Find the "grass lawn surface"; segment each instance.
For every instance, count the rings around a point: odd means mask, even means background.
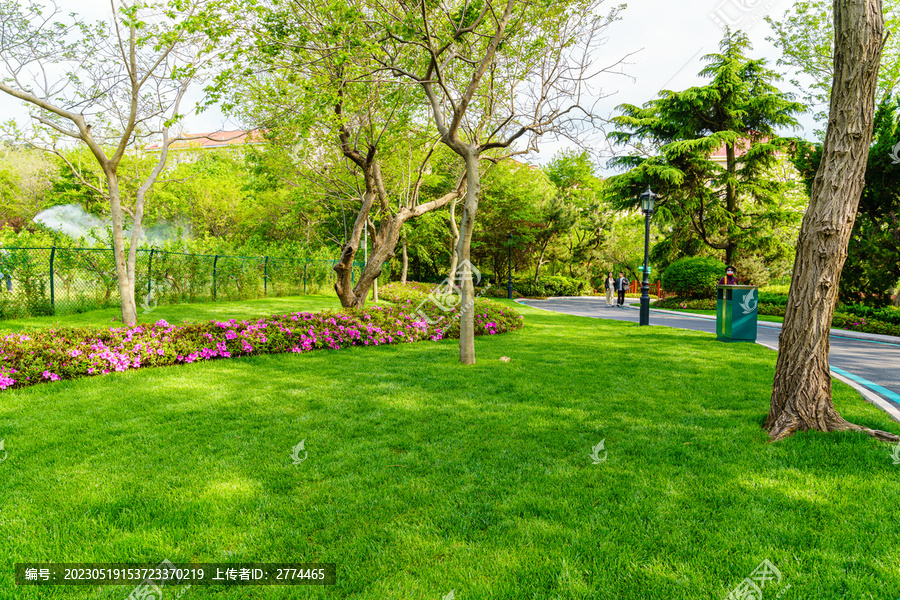
[[[527,318],[520,332],[476,338],[477,365],[460,366],[456,340],[220,360],[51,383],[0,393],[0,436],[8,453],[0,468],[0,599],[126,599],[131,586],[13,587],[16,562],[334,562],[338,583],[328,588],[199,586],[165,588],[163,600],[322,598],[441,600],[453,590],[455,599],[724,599],[766,558],[779,569],[782,581],[765,586],[764,598],[893,600],[900,595],[900,546],[896,544],[900,469],[891,459],[891,447],[859,434],[802,433],[771,445],[760,426],[767,413],[776,354],[756,344],[720,344],[709,334],[576,317],[516,306]],[[330,297],[302,297],[238,303],[160,307],[144,320],[221,319],[337,307]],[[900,427],[845,386],[835,382],[835,404],[846,418],[873,428],[898,431]],[[69,324],[109,324],[115,310],[59,319]],[[295,466],[290,453],[302,439],[309,458]],[[44,327],[48,320],[31,319],[3,327]],[[598,465],[589,455],[602,439],[605,446]]]

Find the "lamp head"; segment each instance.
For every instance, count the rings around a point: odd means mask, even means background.
[[[646,191],[640,195],[641,205],[643,213],[652,213],[654,209],[654,206],[657,195],[651,190],[649,184]]]

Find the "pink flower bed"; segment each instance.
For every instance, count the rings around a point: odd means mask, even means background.
[[[22,387],[48,381],[120,372],[143,367],[161,366],[249,355],[292,352],[301,353],[319,349],[338,349],[349,346],[374,346],[430,340],[434,341],[453,336],[448,323],[440,322],[430,325],[407,308],[374,306],[360,311],[312,313],[304,312],[273,316],[252,321],[218,321],[172,325],[161,319],[152,325],[139,325],[132,327],[48,329],[36,332],[10,334],[0,337],[0,390]],[[482,321],[479,334],[494,334],[507,330],[492,320]]]

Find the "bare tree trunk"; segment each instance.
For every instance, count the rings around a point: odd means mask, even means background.
[[[783,439],[800,430],[840,431],[859,430],[882,440],[896,441],[900,438],[887,432],[875,431],[849,423],[838,414],[833,405],[829,364],[829,331],[838,294],[839,281],[862,188],[873,130],[874,102],[883,38],[882,0],[834,0],[835,55],[830,114],[821,163],[813,183],[810,203],[802,222],[780,343],[769,413],[765,426],[772,441]]]
[[[461,272],[460,337],[459,351],[461,364],[475,364],[474,336],[474,286],[472,280],[470,257],[471,242],[474,230],[480,187],[479,158],[476,152],[471,148],[465,156],[466,170],[468,182],[456,255],[460,261]]]
[[[539,255],[536,268],[533,284],[537,284],[539,277],[541,266],[545,264],[544,259],[546,249],[550,242],[542,246]]]
[[[399,215],[392,217],[386,216],[382,221],[376,234],[372,236],[373,248],[368,260],[352,292],[355,299],[353,307],[358,308],[364,307],[369,291],[375,284],[382,271],[382,265],[391,258],[399,240],[401,227],[404,221],[404,217]]]
[[[111,204],[111,214],[113,226],[113,245],[118,287],[121,301],[121,316],[123,324],[132,325],[136,323],[136,308],[134,284],[133,278],[129,278],[129,267],[126,255],[122,209],[117,175],[111,166],[107,164],[105,168]]]
[[[362,307],[365,302],[365,295],[361,300],[356,296],[352,280],[352,269],[354,260],[360,244],[360,240],[370,212],[376,198],[375,186],[367,175],[366,180],[367,189],[363,199],[362,206],[358,214],[351,231],[350,239],[345,242],[340,259],[333,269],[336,273],[337,277],[334,288],[343,308]],[[361,274],[360,281],[364,278]]]
[[[402,247],[402,268],[400,281],[401,285],[405,285],[407,281],[408,269],[408,262],[407,245],[405,232],[403,236]]]
[[[457,200],[455,199],[451,202],[450,209],[450,222],[452,237],[450,257],[449,278],[453,280],[458,264],[458,246],[460,238],[460,234],[455,217]]]
[[[378,229],[371,235],[372,243],[372,251],[354,287],[350,287],[350,268],[359,244],[360,232],[356,230],[361,218],[363,223],[374,201],[365,203],[358,217],[349,243],[345,245],[345,249],[340,261],[333,269],[339,274],[335,289],[344,308],[362,308],[365,304],[370,289],[376,285],[377,279],[382,273],[383,264],[392,258],[400,237],[403,226],[406,221],[443,206],[461,196],[466,185],[466,178],[461,178],[456,189],[439,198],[412,208],[402,207],[396,215],[386,215],[381,219]],[[377,302],[377,289],[375,298]]]

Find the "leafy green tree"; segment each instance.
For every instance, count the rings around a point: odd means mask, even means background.
[[[344,307],[362,307],[385,262],[392,258],[405,222],[442,207],[464,193],[465,181],[458,177],[438,197],[425,200],[418,192],[435,144],[433,132],[420,119],[421,91],[412,86],[399,86],[389,74],[381,70],[372,55],[382,53],[372,29],[371,17],[378,5],[365,1],[326,1],[251,1],[243,27],[247,29],[254,45],[238,56],[246,60],[247,72],[242,65],[230,69],[221,79],[233,79],[240,72],[242,85],[234,92],[235,101],[249,106],[242,113],[266,131],[270,141],[293,140],[294,147],[305,155],[306,168],[297,173],[324,187],[326,201],[341,208],[340,258],[334,269],[337,275],[335,290]],[[352,266],[367,238],[372,243],[366,264],[354,282]]]
[[[720,44],[721,52],[704,57],[710,63],[699,73],[712,81],[707,85],[680,91],[664,91],[659,98],[639,107],[627,104],[618,107],[622,114],[612,120],[619,129],[610,135],[617,143],[634,145],[638,152],[614,159],[613,164],[630,170],[609,180],[609,191],[620,207],[635,207],[641,192],[649,185],[660,195],[654,219],[658,225],[671,225],[676,232],[688,229],[707,247],[724,252],[725,262],[732,262],[738,250],[761,251],[772,242],[772,226],[791,216],[780,207],[788,183],[770,175],[780,153],[787,152],[790,143],[776,134],[779,128],[796,126],[795,116],[803,107],[773,86],[778,75],[767,68],[765,60],[746,58],[750,45],[745,33],[729,32]],[[712,156],[722,148],[725,153],[724,164],[719,164]]]
[[[413,2],[380,3],[373,13],[385,51],[380,60],[384,68],[418,86],[427,101],[422,107],[431,117],[443,143],[464,160],[467,185],[456,252],[460,267],[461,290],[460,361],[464,364],[474,364],[474,291],[469,263],[481,187],[481,161],[487,159],[497,160],[503,156],[534,149],[538,139],[549,132],[576,137],[594,117],[586,96],[588,81],[603,69],[593,53],[599,53],[603,29],[617,18],[617,7],[605,15],[599,15],[600,0],[541,1],[493,0],[450,6],[421,0]]]
[[[604,198],[602,180],[596,176],[595,167],[591,162],[587,152],[568,151],[560,153],[547,165],[546,172],[551,181],[556,185],[558,200],[567,212],[560,216],[559,223],[572,218],[572,223],[559,228],[560,243],[565,247],[554,259],[564,262],[570,277],[584,277],[591,280],[601,261],[603,244],[610,227],[612,210]]]
[[[49,206],[48,196],[51,188],[52,174],[59,169],[59,163],[51,156],[38,150],[12,146],[0,143],[0,219],[20,227],[29,222],[40,212]]]
[[[848,246],[846,263],[841,274],[840,299],[844,302],[862,302],[878,305],[888,304],[900,283],[900,160],[897,156],[900,142],[900,98],[887,97],[880,102],[874,117],[874,141],[869,150],[864,187],[859,202]],[[821,144],[806,144],[798,148],[796,162],[810,190],[821,163],[823,148]],[[894,301],[900,304],[900,293]]]
[[[602,260],[604,264],[604,270],[611,270],[616,274],[621,270],[632,279],[641,280],[640,269],[643,263],[644,249],[644,217],[639,213],[629,211],[619,213],[611,220],[602,250]]]
[[[792,74],[791,82],[801,91],[801,98],[819,122],[824,122],[827,116],[833,71],[834,28],[832,14],[833,0],[799,0],[780,18],[765,17],[775,34],[767,39],[783,52],[777,64],[791,68]],[[900,0],[882,0],[886,29],[894,32],[885,42],[879,74],[877,97],[882,100],[895,90],[900,79],[900,36],[895,34],[900,28]]]
[[[480,216],[472,242],[472,257],[477,265],[489,265],[495,277],[507,272],[509,251],[507,235],[512,234],[511,247],[514,254],[513,263],[519,272],[534,263],[533,256],[539,252],[542,244],[546,247],[546,230],[554,225],[546,221],[548,207],[553,204],[556,196],[556,188],[541,170],[516,161],[505,161],[492,167],[484,174],[479,204]]]
[[[448,211],[434,211],[407,223],[404,227],[408,249],[408,258],[411,264],[406,266],[416,280],[436,283],[445,279],[450,260],[448,249],[451,239],[449,222],[450,216]],[[403,263],[397,265],[397,271],[402,273]]]
[[[50,12],[35,4],[24,7],[17,2],[0,2],[0,91],[29,105],[33,124],[27,139],[66,160],[59,141],[67,138],[85,146],[102,171],[105,186],[96,186],[93,181],[79,177],[82,184],[109,200],[117,281],[123,324],[136,323],[135,282],[136,252],[140,240],[146,196],[165,166],[169,145],[177,138],[170,136],[170,128],[182,118],[181,102],[191,86],[201,75],[202,65],[214,40],[204,37],[198,30],[216,14],[216,3],[211,0],[173,0],[167,6],[154,2],[112,0],[110,21],[89,24],[72,14],[57,22],[60,10],[54,5]],[[140,149],[151,135],[161,137],[161,151],[152,167],[141,174],[141,183],[132,197],[124,196],[119,182],[120,168],[125,155]],[[129,242],[125,239],[125,214],[129,215],[133,227]],[[69,165],[74,175],[79,176],[75,165]]]
[[[153,194],[154,212],[147,216],[154,220],[187,219],[194,234],[203,237],[215,237],[236,240],[242,237],[241,228],[252,220],[259,210],[259,206],[251,202],[247,190],[250,175],[243,163],[225,152],[205,151],[194,161],[184,161],[165,173],[165,180],[159,184]]]

